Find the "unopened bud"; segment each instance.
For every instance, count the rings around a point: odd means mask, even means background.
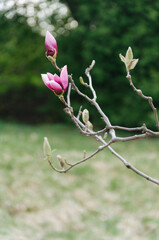
[[[86,150],[84,150],[83,154],[83,158],[86,158]]]
[[[48,140],[47,137],[44,137],[44,142],[43,147],[44,157],[45,159],[50,157],[51,155],[51,148]]]
[[[133,53],[131,47],[129,47],[126,53],[125,60],[126,65],[129,65],[130,63],[133,59]]]
[[[108,135],[106,131],[103,137],[104,141],[106,139]]]
[[[84,109],[82,113],[82,119],[85,124],[89,121],[89,111],[86,109]]]
[[[136,65],[137,64],[139,59],[133,59],[127,67],[128,71],[134,69]]]
[[[91,122],[89,121],[87,121],[86,124],[86,126],[89,130],[93,131],[93,126]]]
[[[57,158],[60,164],[61,168],[64,168],[65,167],[65,163],[62,157],[60,156],[62,155],[57,155]]]
[[[79,79],[81,84],[84,85],[85,83],[82,77],[81,78],[81,75]]]
[[[121,60],[121,61],[125,63],[125,57],[121,54],[119,54],[119,56]]]
[[[54,64],[56,63],[56,58],[57,54],[56,49],[55,50],[54,48],[55,52],[53,56],[49,55],[48,56],[46,51],[46,56],[49,61]]]
[[[126,67],[127,72],[135,68],[136,64],[137,64],[139,59],[133,59],[133,53],[131,47],[129,47],[126,53],[126,54],[125,58],[123,55],[119,54],[119,56],[122,62],[124,62]]]

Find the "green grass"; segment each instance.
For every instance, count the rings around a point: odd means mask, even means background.
[[[159,187],[143,179],[124,167],[120,161],[116,158],[107,150],[100,152],[97,156],[83,164],[73,169],[66,174],[58,174],[52,170],[47,162],[43,160],[42,146],[43,144],[43,137],[47,136],[51,145],[56,151],[53,155],[53,161],[58,165],[55,155],[60,154],[69,161],[73,162],[80,159],[83,155],[83,150],[86,150],[88,154],[95,150],[98,145],[94,140],[79,134],[77,130],[63,125],[37,126],[28,126],[24,125],[0,123],[0,151],[1,155],[0,166],[0,239],[5,240],[117,240],[125,240],[129,239],[136,240],[159,240]],[[141,140],[134,142],[116,144],[115,149],[138,168],[148,174],[159,179],[159,140],[155,139],[149,140]]]

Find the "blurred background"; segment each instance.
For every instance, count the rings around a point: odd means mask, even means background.
[[[159,57],[159,1],[139,0],[132,1],[130,0],[121,1],[115,0],[110,1],[94,0],[60,0],[0,0],[0,7],[0,118],[4,120],[21,122],[26,123],[50,123],[69,122],[68,117],[62,111],[63,107],[56,97],[44,85],[40,76],[41,73],[50,72],[54,73],[55,70],[45,56],[45,52],[44,37],[47,29],[56,37],[59,51],[57,62],[60,67],[67,64],[69,73],[73,73],[74,80],[81,90],[85,91],[79,82],[79,76],[83,76],[84,80],[87,81],[84,74],[85,69],[95,58],[96,64],[92,72],[93,83],[98,95],[98,101],[105,112],[110,118],[112,124],[122,124],[128,126],[132,126],[139,125],[145,122],[151,127],[155,125],[153,114],[147,102],[142,99],[132,91],[126,78],[125,66],[119,59],[119,53],[125,55],[128,45],[132,47],[134,54],[134,58],[139,58],[140,60],[137,66],[131,73],[135,84],[137,88],[141,88],[145,94],[153,96],[155,107],[159,106],[158,95],[159,97],[159,71],[158,67]],[[73,93],[72,96],[72,101],[75,111],[81,106],[88,107],[86,101]],[[103,124],[97,120],[96,112],[90,107],[92,121],[98,125]]]
[[[83,150],[88,155],[97,150],[98,144],[95,140],[81,135],[64,112],[62,103],[43,83],[40,74],[48,72],[55,73],[55,69],[46,58],[44,40],[47,29],[56,37],[59,52],[56,63],[61,67],[67,64],[69,73],[73,74],[74,81],[83,92],[90,94],[79,82],[80,75],[87,81],[84,72],[94,58],[97,63],[92,71],[93,83],[97,93],[99,103],[113,125],[139,126],[145,122],[147,126],[155,129],[155,123],[153,114],[149,104],[133,92],[126,78],[125,65],[119,60],[119,53],[125,55],[127,48],[131,45],[135,58],[140,58],[139,62],[131,73],[135,86],[142,89],[145,95],[151,95],[154,101],[154,105],[159,108],[159,1],[141,0],[10,0],[0,0],[0,154],[0,239],[5,240],[110,240],[159,240],[159,190],[157,186],[136,175],[124,167],[107,149],[101,152],[92,159],[62,175],[53,172],[48,163],[43,160],[43,137],[47,135],[52,149],[56,149],[52,158],[56,167],[60,168],[56,155],[59,154],[70,163],[83,159]],[[159,139],[155,138],[115,144],[114,149],[138,169],[153,177],[158,179],[159,163],[158,159]],[[80,97],[72,91],[71,100],[76,113],[81,106],[90,110],[90,119],[96,129],[103,127],[103,123],[95,110]]]

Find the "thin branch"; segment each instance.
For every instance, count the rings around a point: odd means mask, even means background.
[[[132,136],[126,137],[117,137],[114,139],[112,139],[113,143],[118,142],[124,142],[131,141],[144,138],[148,137],[150,135],[147,133],[143,133],[145,134],[140,134]]]
[[[107,127],[104,128],[104,129],[94,132],[90,133],[89,131],[89,133],[85,131],[84,134],[87,134],[87,136],[91,136],[98,135],[102,133],[105,133],[107,131]]]
[[[110,128],[110,131],[109,131],[113,139],[114,138],[116,137],[115,130],[113,129],[109,119],[104,113],[97,102],[95,101],[93,101],[93,104],[96,108],[102,117],[108,128]]]
[[[131,76],[129,72],[127,72],[127,76],[126,77],[129,81],[130,85],[136,93],[144,99],[148,101],[154,113],[155,119],[156,121],[156,125],[159,130],[159,122],[157,113],[157,109],[155,107],[153,103],[153,101],[152,97],[148,96],[145,96],[140,89],[137,89],[134,85],[132,81],[132,80]]]
[[[144,125],[140,127],[129,128],[120,126],[111,126],[109,129],[107,126],[107,130],[112,129],[110,128],[118,130],[131,131],[129,132],[133,131],[131,132],[140,131],[147,133],[149,133],[150,136],[156,136],[157,137],[158,136],[159,138],[159,132],[155,132],[147,128],[146,125]]]
[[[97,97],[97,96],[92,84],[92,79],[90,73],[90,72],[93,68],[95,64],[95,60],[93,60],[91,64],[85,71],[85,73],[89,80],[89,87],[92,92],[93,96],[93,100],[96,101]]]
[[[80,106],[77,117],[77,119],[80,119],[80,117],[82,113],[81,109],[82,111],[82,106]]]
[[[51,62],[56,69],[57,69],[60,73],[62,69],[57,66],[56,61],[55,59],[54,62]]]
[[[71,86],[72,88],[71,83],[69,83],[68,91],[67,96],[67,102],[68,106],[71,106],[70,98],[71,90]]]
[[[146,131],[145,126],[137,127],[130,128],[121,126],[112,126],[111,128],[113,129],[127,131],[131,131],[129,132],[133,131],[131,132],[135,131],[133,132],[138,131]]]
[[[83,163],[94,156],[99,152],[103,150],[106,146],[104,144],[103,146],[99,146],[97,150],[88,156],[84,158],[83,159],[76,162],[72,164],[71,164],[66,161],[66,164],[70,166],[69,167],[65,169],[60,169],[60,170],[56,168],[55,167],[51,161],[50,160],[49,158],[48,161],[51,167],[57,172],[61,173],[65,173],[67,172],[72,168],[82,163]]]
[[[92,104],[92,99],[90,98],[86,95],[80,91],[74,82],[73,77],[72,79],[72,75],[68,75],[68,77],[71,83],[73,88],[79,95],[83,97]]]
[[[156,184],[159,185],[159,181],[153,178],[137,169],[131,164],[128,162],[120,155],[109,146],[108,147],[108,148],[112,154],[116,156],[117,158],[121,160],[121,161],[126,167],[134,172],[147,180]]]

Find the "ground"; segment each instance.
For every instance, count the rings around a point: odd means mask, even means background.
[[[0,123],[1,132],[0,135],[0,150],[1,154],[0,169],[0,239],[5,240],[117,240],[125,240],[129,239],[134,240],[159,240],[159,187],[151,183],[125,168],[125,166],[107,150],[100,152],[97,156],[83,164],[73,169],[66,174],[60,174],[53,171],[47,162],[43,160],[43,154],[42,149],[43,141],[43,137],[47,136],[52,147],[57,150],[53,154],[53,161],[58,165],[55,155],[60,154],[69,161],[79,160],[83,155],[83,150],[86,150],[88,154],[95,150],[98,145],[95,140],[81,135],[72,127],[68,127],[63,125],[37,126],[32,126],[4,123]],[[159,139],[150,139],[133,142],[116,144],[115,149],[138,168],[148,174],[159,179]]]

